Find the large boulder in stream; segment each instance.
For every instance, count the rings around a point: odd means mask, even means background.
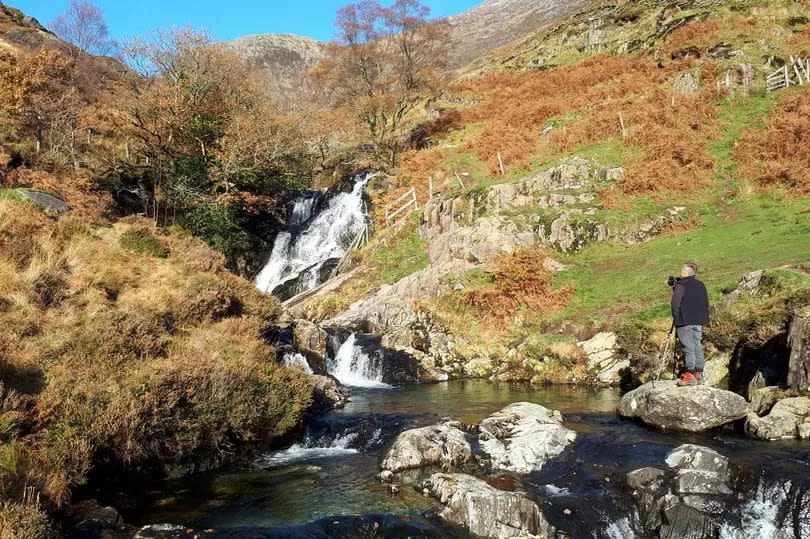
[[[559,411],[552,411],[540,405],[526,402],[520,402],[511,404],[480,422],[479,429],[480,448],[490,457],[493,468],[522,473],[530,473],[541,469],[546,461],[562,453],[566,446],[576,438],[575,432],[566,428],[562,424],[563,417]]]
[[[745,418],[750,410],[744,398],[735,393],[707,386],[694,386],[678,387],[675,381],[658,381],[645,384],[623,396],[618,405],[618,412],[621,417],[636,418],[649,425],[668,430],[695,432],[705,431]]]
[[[810,397],[793,397],[780,400],[773,405],[768,415],[760,417],[755,413],[749,414],[745,426],[745,432],[750,437],[765,440],[796,439],[810,439]]]
[[[380,469],[396,472],[430,466],[441,466],[446,468],[463,464],[472,459],[472,449],[466,435],[458,428],[459,424],[454,422],[450,422],[442,424],[407,430],[399,434],[381,462]]]
[[[553,530],[535,502],[531,501],[523,493],[501,491],[481,480],[466,474],[435,474],[430,477],[428,489],[445,507],[439,514],[445,521],[463,527],[475,536],[495,539],[510,538],[546,538],[553,534]]]

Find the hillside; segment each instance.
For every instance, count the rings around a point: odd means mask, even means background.
[[[56,42],[57,38],[45,28],[35,19],[26,15],[18,10],[0,2],[0,48],[34,50],[46,44]]]
[[[475,376],[540,383],[591,380],[610,376],[587,362],[576,342],[604,330],[617,332],[620,346],[633,357],[633,376],[649,376],[649,357],[668,325],[666,277],[687,260],[697,261],[717,303],[747,271],[794,267],[775,279],[787,279],[768,304],[782,322],[763,321],[772,332],[791,315],[791,294],[806,295],[810,237],[806,216],[810,191],[810,132],[800,118],[807,114],[809,84],[766,94],[765,77],[792,56],[808,56],[806,2],[697,2],[626,2],[583,13],[493,56],[481,76],[464,76],[438,104],[440,129],[429,148],[404,154],[394,190],[376,189],[378,239],[355,256],[357,267],[349,280],[294,307],[294,315],[321,321],[324,326],[357,327],[382,335],[383,344],[412,353],[439,376]],[[384,227],[384,205],[414,186],[422,208],[393,226]],[[708,333],[716,357],[727,357],[735,349],[724,334],[740,335],[740,329],[720,324]],[[742,325],[740,312],[717,314]]]

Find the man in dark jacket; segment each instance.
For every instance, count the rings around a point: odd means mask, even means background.
[[[677,280],[673,290],[671,305],[674,322],[679,340],[681,344],[684,354],[686,370],[678,382],[679,386],[702,384],[705,361],[702,343],[702,326],[709,324],[709,303],[707,290],[703,282],[697,279],[697,265],[693,263],[687,263],[682,267],[681,278]]]

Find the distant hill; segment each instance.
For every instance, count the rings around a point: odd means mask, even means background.
[[[488,0],[473,8],[448,19],[451,27],[448,43],[450,69],[459,69],[485,56],[497,48],[542,29],[586,5],[588,0]],[[285,34],[261,34],[242,37],[222,44],[247,61],[252,67],[265,70],[270,74],[268,82],[283,94],[289,94],[299,87],[300,78],[324,57],[328,44],[307,37]]]
[[[37,49],[48,42],[57,43],[58,39],[34,18],[26,15],[21,11],[6,5],[0,2],[0,49]]]

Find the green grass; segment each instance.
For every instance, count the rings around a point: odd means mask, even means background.
[[[161,241],[157,237],[146,231],[127,231],[119,239],[121,246],[132,251],[147,255],[156,258],[166,259],[168,255],[168,251]]]
[[[18,201],[23,200],[22,197],[17,189],[3,188],[5,189],[0,189],[0,199],[13,200]]]
[[[384,284],[392,284],[403,278],[427,267],[429,262],[427,249],[425,241],[418,234],[418,227],[421,220],[421,212],[414,212],[408,218],[408,222],[400,238],[393,247],[381,247],[374,252],[374,259],[379,265],[379,273],[380,281]]]
[[[666,277],[676,273],[685,261],[694,260],[701,268],[700,275],[715,297],[724,288],[734,285],[741,275],[750,271],[810,261],[810,203],[806,200],[792,201],[773,196],[737,202],[702,215],[702,226],[681,234],[661,237],[641,246],[623,246],[612,244],[601,244],[589,246],[566,261],[576,266],[557,276],[557,285],[572,284],[576,291],[570,307],[556,317],[561,319],[621,316],[637,313],[637,317],[648,318],[666,314],[669,290],[666,284]]]

